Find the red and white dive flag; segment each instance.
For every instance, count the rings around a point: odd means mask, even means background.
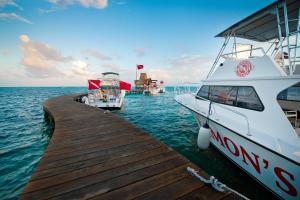
[[[130,91],[131,89],[131,84],[121,81],[120,82],[120,90],[125,90]]]
[[[139,70],[144,68],[144,66],[142,65],[137,65],[137,69]]]
[[[90,90],[99,89],[100,87],[100,80],[88,80],[88,89]]]

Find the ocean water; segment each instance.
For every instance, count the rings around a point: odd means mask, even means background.
[[[42,102],[51,97],[67,94],[87,92],[85,87],[45,87],[35,88],[0,88],[0,193],[0,199],[17,199],[29,179],[41,157],[51,137],[52,131],[52,126],[44,116],[42,106]],[[212,147],[205,151],[200,151],[196,146],[196,141],[198,129],[198,125],[191,112],[174,101],[174,96],[176,92],[173,87],[167,87],[167,93],[162,95],[153,97],[140,95],[127,95],[124,107],[119,111],[114,111],[114,113],[123,117],[141,128],[166,144],[179,152],[206,171],[209,174],[214,176],[227,185],[237,190],[252,199],[275,198],[273,195],[253,180],[241,170],[233,164],[214,148]]]
[[[18,199],[19,195],[28,181],[33,171],[40,159],[48,143],[52,133],[51,126],[44,117],[42,106],[42,102],[50,97],[73,93],[84,92],[85,88],[34,88],[6,88],[0,87],[0,199]]]

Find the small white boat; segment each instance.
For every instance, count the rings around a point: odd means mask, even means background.
[[[158,86],[158,93],[165,93],[165,89],[164,82],[162,81],[160,81],[160,84]]]
[[[129,83],[124,82],[119,79],[119,75],[118,73],[110,72],[105,72],[107,73],[102,73],[102,77],[101,79],[93,80],[89,80],[89,89],[87,97],[83,97],[82,100],[85,104],[92,106],[110,110],[113,109],[121,109],[122,105],[123,105],[126,92],[126,91],[130,90],[131,86]]]
[[[228,28],[216,37],[225,37],[224,43],[206,79],[202,82],[196,94],[183,94],[175,97],[176,101],[191,110],[194,114],[200,127],[197,143],[203,149],[207,148],[210,143],[238,166],[260,183],[279,197],[283,199],[300,200],[300,129],[299,125],[300,103],[300,61],[299,50],[300,0],[277,1],[270,5]],[[258,42],[267,42],[271,45],[266,51],[262,48],[256,48],[252,45],[241,45],[236,42],[237,37]],[[223,53],[228,45],[233,43],[233,48],[228,48],[230,53]],[[230,39],[234,40],[230,43]]]

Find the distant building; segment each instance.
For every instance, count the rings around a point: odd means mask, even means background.
[[[138,88],[143,88],[145,84],[146,86],[150,85],[151,81],[152,83],[152,79],[147,77],[147,74],[145,73],[141,73],[140,76],[139,80],[135,80],[135,86]]]

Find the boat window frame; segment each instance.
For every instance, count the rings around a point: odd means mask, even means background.
[[[253,86],[241,85],[238,86],[234,85],[202,85],[199,89],[195,95],[195,97],[196,99],[209,101],[220,104],[230,106],[244,109],[251,110],[259,112],[263,112],[265,109],[265,107],[256,91],[254,87]],[[211,87],[215,87],[213,86],[228,87],[236,87],[237,89],[235,100],[235,105],[225,104],[227,103],[222,103],[214,101],[211,101],[210,99]],[[238,96],[238,92],[240,87],[248,87],[252,88],[256,95],[259,102],[262,106],[262,109],[260,110],[248,108],[237,106],[238,101],[237,100]],[[197,95],[199,91],[200,91],[202,87],[207,86],[209,87],[208,94],[208,98],[204,98],[200,96]]]
[[[254,87],[252,86],[237,86],[238,88],[236,98],[236,104],[238,104],[238,98],[237,100],[239,88],[242,87],[247,87],[252,88],[256,95],[258,100],[262,107],[262,109],[260,110],[248,108],[241,107],[236,105],[236,107],[240,108],[249,109],[247,110],[252,110],[256,111],[263,112],[265,108],[264,105],[261,100]]]
[[[277,100],[287,101],[296,102],[300,102],[300,100],[287,99],[279,98],[278,98],[281,93],[286,90],[290,88],[295,87],[295,88],[298,87],[300,88],[300,86],[295,86],[293,85],[281,91],[277,94]]]
[[[197,93],[195,95],[196,98],[202,100],[209,100],[210,89],[210,85],[202,85],[199,89],[198,91],[197,89]],[[206,86],[208,86],[208,96],[207,94],[208,98],[203,98],[205,97],[198,96],[198,94],[202,88],[203,87]]]

